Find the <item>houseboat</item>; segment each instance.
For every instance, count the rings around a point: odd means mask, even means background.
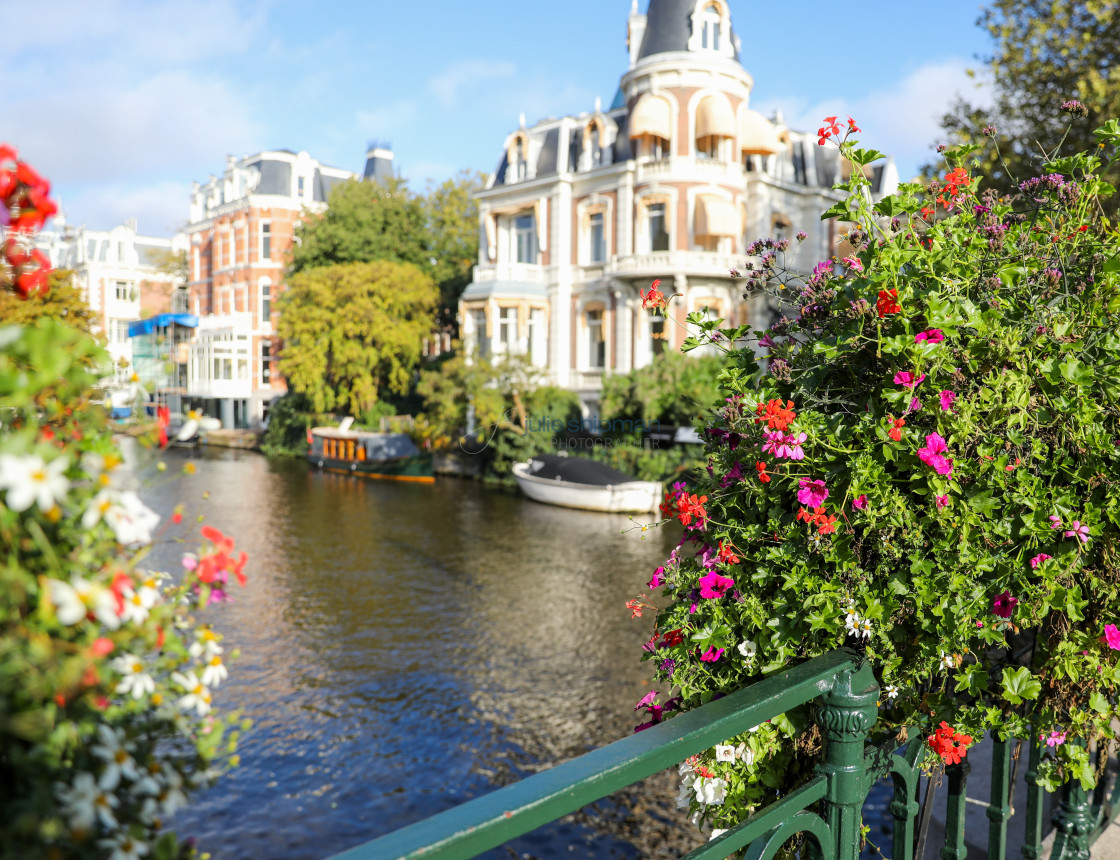
[[[423,454],[406,434],[352,430],[353,418],[346,418],[336,427],[317,427],[308,431],[309,448],[307,458],[311,465],[327,471],[380,479],[426,483],[434,483],[431,453]]]

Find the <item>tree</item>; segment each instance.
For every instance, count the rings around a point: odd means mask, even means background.
[[[42,318],[53,318],[89,335],[95,320],[94,314],[84,299],[81,291],[73,282],[74,273],[69,270],[52,270],[48,276],[48,292],[31,293],[25,300],[9,290],[0,290],[0,324],[11,324],[26,325]]]
[[[454,320],[459,296],[470,282],[472,269],[478,260],[479,238],[478,208],[473,195],[484,186],[486,177],[480,173],[465,170],[428,191],[424,200],[429,230],[433,276],[440,290],[440,302],[445,324]]]
[[[283,343],[278,366],[292,389],[307,396],[315,412],[348,411],[359,416],[375,404],[383,387],[403,394],[421,355],[421,341],[429,331],[438,293],[430,277],[415,265],[401,262],[380,261],[326,266],[299,272],[290,277],[286,292],[277,300],[280,311],[278,334]]]
[[[327,210],[305,220],[295,233],[290,269],[293,274],[321,267],[352,263],[366,263],[380,260],[409,263],[426,270],[431,271],[430,239],[423,199],[409,190],[405,181],[397,177],[377,182],[350,180],[336,185],[329,194]]]
[[[995,126],[999,152],[978,157],[980,170],[987,178],[986,184],[1005,194],[1017,189],[1018,183],[1039,174],[1042,166],[1060,145],[1064,153],[1095,149],[1096,142],[1091,131],[1120,112],[1120,2],[1086,2],[1079,0],[997,0],[982,12],[977,24],[987,29],[994,41],[994,51],[985,61],[992,79],[993,103],[990,109],[981,109],[960,98],[941,123],[953,143],[975,138],[986,125]],[[1084,117],[1062,115],[1061,104],[1078,99],[1088,112]],[[1114,170],[1107,178],[1115,184],[1120,174]]]

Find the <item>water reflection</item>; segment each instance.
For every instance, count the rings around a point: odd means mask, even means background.
[[[635,722],[627,711],[646,689],[647,668],[636,659],[650,623],[630,620],[624,606],[668,552],[674,536],[656,531],[642,540],[626,518],[552,508],[450,479],[431,486],[373,482],[310,471],[300,462],[271,462],[251,453],[225,451],[204,454],[193,477],[164,478],[144,491],[152,505],[166,515],[176,503],[201,504],[207,521],[228,533],[250,554],[250,588],[236,590],[234,603],[210,614],[229,644],[243,651],[220,695],[225,707],[243,707],[256,724],[241,744],[242,765],[173,823],[183,833],[195,833],[218,860],[233,858],[320,858],[458,803],[506,781],[628,734]],[[557,835],[580,837],[577,826],[560,824],[518,846],[539,856],[575,856],[557,845]],[[592,838],[578,856],[635,856],[620,843]],[[171,566],[183,547],[171,543],[156,550],[156,557]],[[170,454],[168,474],[187,455]]]

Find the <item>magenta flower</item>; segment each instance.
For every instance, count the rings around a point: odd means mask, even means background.
[[[935,496],[936,505],[939,510],[944,508],[949,505],[949,498],[947,494]]]
[[[648,582],[647,587],[652,590],[661,587],[662,583],[661,577],[664,573],[664,567],[658,567],[655,571],[650,581]]]
[[[768,331],[760,341],[759,339],[758,345],[765,348],[772,349],[776,347],[777,345]]]
[[[734,586],[734,581],[732,578],[723,576],[716,572],[712,571],[698,580],[701,587],[700,596],[706,599],[715,599],[722,598],[727,591]]]
[[[1067,736],[1064,731],[1052,730],[1048,737],[1044,734],[1040,735],[1040,740],[1044,740],[1048,747],[1053,748],[1061,745],[1065,743]]]
[[[656,700],[659,694],[657,690],[652,690],[644,696],[639,701],[633,708],[635,711],[653,704]]]
[[[910,371],[900,371],[895,375],[893,380],[895,384],[902,385],[909,388],[913,388],[920,384],[926,377],[925,373],[916,378]]]
[[[763,452],[772,454],[776,459],[783,459],[800,460],[804,459],[804,452],[801,446],[807,439],[805,432],[795,435],[793,433],[787,434],[782,431],[764,431],[765,442],[763,446]]]
[[[956,393],[950,390],[942,390],[940,393],[940,404],[942,411],[951,411],[957,395]]]
[[[1054,530],[1062,528],[1061,518],[1056,515],[1051,515],[1049,519],[1051,523],[1050,530]]]
[[[907,412],[914,412],[921,411],[922,407],[922,403],[917,397],[913,397],[908,407]]]
[[[992,612],[999,617],[1006,619],[1010,618],[1019,601],[1008,590],[1004,590],[1003,592],[995,596],[992,601]]]
[[[936,344],[944,341],[944,335],[941,329],[932,329],[919,333],[915,336],[915,343],[927,342],[931,344]]]
[[[701,661],[706,662],[716,662],[723,656],[725,649],[721,648],[716,650],[714,647],[709,647],[701,656]]]
[[[1089,530],[1088,526],[1082,524],[1076,520],[1071,524],[1071,529],[1064,532],[1064,537],[1075,537],[1082,543],[1087,543],[1089,539]]]
[[[1029,563],[1032,569],[1036,569],[1047,560],[1051,560],[1052,556],[1042,553],[1030,559]]]
[[[733,483],[742,480],[743,476],[740,463],[736,461],[733,466],[720,480],[720,484],[721,488],[725,489]]]
[[[1105,626],[1102,641],[1106,643],[1111,650],[1120,650],[1120,631],[1115,624],[1109,624]]]
[[[935,470],[938,474],[948,476],[952,475],[952,460],[944,456],[948,449],[945,440],[937,433],[926,435],[926,447],[917,449],[917,455],[921,461]]]
[[[829,493],[823,480],[811,480],[803,478],[799,482],[799,489],[797,493],[797,498],[800,503],[811,508],[815,508],[822,504],[828,498]]]
[[[852,501],[852,507],[856,510],[862,510],[866,508],[868,501],[866,494],[862,494]]]

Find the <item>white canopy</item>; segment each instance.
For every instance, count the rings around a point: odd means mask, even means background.
[[[719,197],[705,195],[697,198],[694,226],[695,236],[723,236],[737,238],[741,235],[741,224],[738,210],[731,202]]]
[[[641,97],[630,116],[629,129],[629,136],[632,138],[647,134],[668,140],[672,139],[671,130],[671,109],[668,101],[662,97],[647,93]]]

